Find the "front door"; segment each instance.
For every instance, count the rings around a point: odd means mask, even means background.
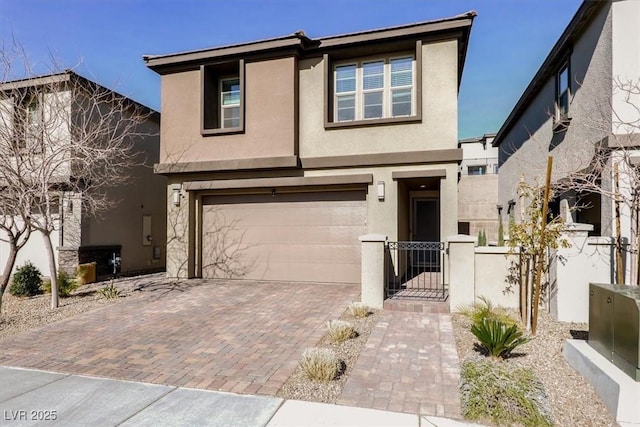
[[[412,241],[433,242],[440,242],[440,217],[439,200],[436,198],[413,198]]]

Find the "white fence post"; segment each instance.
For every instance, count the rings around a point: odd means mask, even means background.
[[[455,235],[447,238],[448,247],[449,285],[449,304],[451,312],[455,311],[459,306],[472,304],[475,299],[475,238],[467,235]]]
[[[385,285],[384,279],[385,261],[385,244],[387,236],[375,234],[371,234],[358,237],[361,242],[361,301],[370,307],[379,309],[383,308]]]

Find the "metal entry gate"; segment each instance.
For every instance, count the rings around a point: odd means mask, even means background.
[[[448,296],[445,285],[444,262],[444,242],[388,242],[386,248],[386,263],[385,267],[386,283],[386,298],[399,299],[421,299],[437,301],[445,301]]]

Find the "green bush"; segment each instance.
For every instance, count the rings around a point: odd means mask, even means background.
[[[485,318],[478,322],[474,323],[471,327],[471,331],[478,339],[482,347],[487,351],[489,355],[495,358],[505,358],[517,347],[530,341],[531,338],[524,336],[518,325],[507,325],[499,320],[491,318]]]
[[[18,296],[32,296],[41,293],[40,287],[42,280],[41,274],[38,268],[34,266],[31,262],[27,262],[22,266],[16,269],[13,278],[9,291],[10,294]]]
[[[552,412],[549,400],[543,385],[530,369],[519,367],[510,367],[509,364],[496,362],[488,359],[471,359],[463,362],[461,368],[461,401],[463,414],[466,419],[483,422],[490,420],[496,425],[553,426]]]
[[[78,288],[78,285],[75,280],[68,275],[65,271],[59,271],[57,276],[58,278],[57,282],[58,284],[58,295],[63,298],[69,297],[74,290]],[[51,293],[51,283],[50,279],[46,279],[42,282],[41,289],[46,293]]]

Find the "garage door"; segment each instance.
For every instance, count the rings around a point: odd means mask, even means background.
[[[203,198],[202,255],[203,277],[211,278],[226,277],[263,280],[360,283],[360,244],[358,237],[366,233],[366,196],[364,191],[336,191],[334,192],[281,193],[262,195],[208,196]]]

